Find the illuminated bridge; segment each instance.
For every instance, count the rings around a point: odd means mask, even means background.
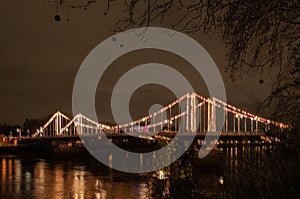
[[[79,136],[99,136],[103,135],[111,137],[127,137],[131,136],[148,139],[155,139],[159,137],[172,138],[177,133],[183,135],[187,135],[193,132],[199,137],[203,137],[206,135],[213,135],[221,132],[221,136],[261,136],[266,132],[271,130],[288,128],[288,125],[258,116],[240,109],[227,103],[215,98],[206,98],[196,93],[188,93],[180,98],[159,110],[151,114],[137,120],[114,126],[105,125],[91,119],[79,113],[72,118],[66,116],[60,112],[56,112],[48,121],[32,135],[36,138],[53,138]]]

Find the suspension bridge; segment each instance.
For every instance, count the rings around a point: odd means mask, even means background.
[[[30,139],[32,140],[51,139],[68,139],[76,137],[89,136],[106,136],[113,139],[120,138],[126,138],[135,137],[148,140],[162,139],[171,140],[176,134],[189,135],[192,131],[198,138],[202,138],[208,135],[220,135],[221,137],[256,137],[261,138],[268,131],[277,129],[282,130],[289,127],[288,125],[265,118],[256,115],[240,109],[227,103],[215,98],[206,98],[194,92],[188,93],[159,110],[142,118],[122,124],[112,126],[100,123],[91,119],[80,113],[76,114],[72,119],[58,111],[41,127],[37,130]]]

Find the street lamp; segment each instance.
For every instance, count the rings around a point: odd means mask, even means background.
[[[17,132],[19,133],[19,137],[21,138],[21,132],[22,132],[21,128],[17,128],[16,131]]]

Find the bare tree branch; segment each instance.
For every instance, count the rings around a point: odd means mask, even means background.
[[[225,70],[229,72],[231,77],[235,78],[241,76],[245,73],[254,73],[266,71],[265,69],[271,69],[278,73],[278,78],[274,84],[274,89],[270,96],[262,104],[277,108],[273,115],[279,115],[292,107],[296,115],[299,114],[299,81],[300,55],[299,51],[300,39],[300,9],[299,0],[251,0],[247,1],[233,0],[191,0],[187,1],[177,0],[125,0],[115,2],[119,3],[123,3],[127,17],[116,22],[114,29],[115,32],[122,31],[133,28],[146,27],[159,24],[160,26],[177,30],[189,33],[195,33],[199,31],[203,31],[209,35],[218,37],[228,49],[227,55],[228,59],[227,65]],[[66,4],[72,8],[86,8],[99,0],[86,0],[86,4],[77,5]],[[113,8],[111,4],[112,0],[107,0],[107,6],[106,13]]]

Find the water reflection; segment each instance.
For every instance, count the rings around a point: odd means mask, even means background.
[[[22,159],[13,157],[1,157],[1,189],[0,198],[52,198],[56,199],[65,198],[72,198],[76,199],[89,198],[98,198],[102,199],[111,198],[138,198],[145,198],[143,191],[144,185],[140,184],[137,175],[134,176],[130,174],[120,174],[117,172],[107,168],[102,165],[99,166],[97,162],[88,163],[87,165],[93,166],[91,168],[87,168],[85,161],[63,160]],[[114,175],[117,180],[113,181],[111,177]]]
[[[103,189],[103,185],[102,181],[101,181],[98,179],[96,179],[95,188],[96,192],[95,190],[95,198],[98,199],[102,199],[107,198],[107,193],[105,189]]]
[[[198,159],[195,153],[188,153],[171,165],[158,171],[141,175],[135,174],[130,174],[119,172],[105,166],[90,158],[79,159],[50,159],[5,157],[1,157],[1,189],[0,198],[55,198],[53,199],[68,198],[80,199],[87,198],[107,199],[114,198],[146,198],[150,196],[154,198],[192,198],[205,197],[212,198],[219,194],[222,189],[241,177],[241,173],[248,169],[247,164],[255,165],[256,170],[249,171],[252,175],[256,175],[264,164],[266,153],[269,149],[264,146],[240,145],[232,145],[230,146],[223,146],[221,151],[213,152],[203,159]],[[140,164],[141,168],[145,160],[140,155]],[[109,158],[110,165],[113,161],[112,154]]]
[[[37,162],[35,167],[34,170],[34,174],[33,174],[35,177],[33,183],[33,184],[35,195],[40,196],[42,196],[45,192],[45,163],[41,161],[42,162]]]

